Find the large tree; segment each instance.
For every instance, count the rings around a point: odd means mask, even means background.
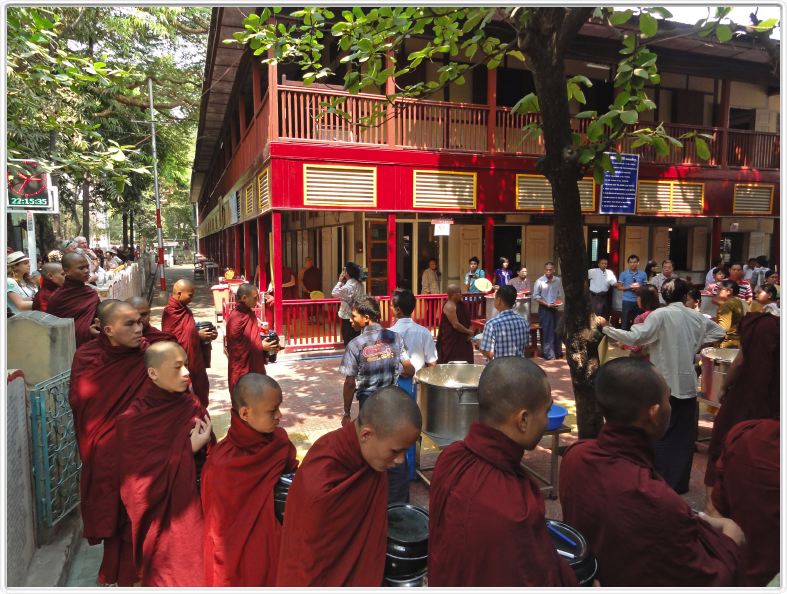
[[[678,139],[669,137],[662,126],[638,126],[640,114],[657,107],[646,91],[646,84],[658,85],[657,56],[648,43],[659,35],[659,20],[672,16],[664,8],[645,8],[616,11],[601,8],[406,7],[354,8],[338,12],[329,8],[307,7],[283,14],[281,8],[263,9],[245,19],[245,31],[235,35],[235,41],[246,44],[265,62],[295,61],[302,67],[306,84],[334,78],[338,67],[344,67],[344,86],[352,93],[381,87],[392,76],[397,77],[397,92],[386,95],[390,106],[400,96],[421,97],[454,83],[464,84],[464,76],[471,68],[496,68],[507,56],[525,62],[533,77],[536,92],[523,97],[512,110],[516,113],[538,113],[522,133],[542,135],[546,152],[537,165],[552,187],[556,244],[566,296],[564,319],[569,365],[576,399],[579,437],[594,437],[603,422],[592,391],[592,378],[598,366],[597,339],[591,318],[578,180],[592,174],[599,183],[613,166],[609,155],[625,137],[633,137],[633,148],[648,145],[660,154],[667,154],[670,143],[694,142],[699,156],[709,155],[705,136],[694,134]],[[585,111],[574,117],[589,121],[584,136],[571,129],[570,99],[585,103],[584,89],[592,84],[585,76],[566,76],[565,56],[583,25],[590,20],[607,25],[621,43],[620,59],[615,70],[615,101],[605,112]],[[699,34],[726,41],[740,30],[726,19],[730,9],[720,8],[697,24]],[[400,77],[414,71],[424,61],[439,62],[438,79],[402,85]],[[358,124],[378,126],[387,113],[384,105]],[[405,39],[415,36],[425,40],[422,49],[403,54]],[[350,118],[339,99],[323,106],[325,110]],[[776,24],[768,21],[751,26],[753,33],[765,33]],[[338,42],[339,53],[324,51],[330,40]]]

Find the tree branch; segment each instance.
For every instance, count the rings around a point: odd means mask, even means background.
[[[189,27],[174,20],[170,22],[170,23],[174,29],[182,33],[189,35],[203,35],[209,33],[209,28],[203,25],[198,28]]]
[[[567,48],[581,28],[589,19],[593,15],[593,7],[584,7],[582,8],[573,8],[568,11],[564,19],[559,33],[558,42],[558,47]]]
[[[163,110],[172,109],[179,107],[185,104],[194,107],[199,107],[199,102],[185,97],[181,97],[174,101],[154,103],[154,107],[159,111]],[[148,109],[150,104],[146,101],[141,99],[137,99],[120,94],[115,94],[114,99],[120,103],[129,106],[144,109]]]

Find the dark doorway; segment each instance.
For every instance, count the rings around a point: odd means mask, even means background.
[[[669,258],[672,262],[675,270],[688,270],[688,248],[689,228],[679,228],[671,228],[669,232],[669,248],[668,250]],[[662,264],[659,261],[659,266]]]
[[[417,292],[417,287],[413,287],[412,271],[413,259],[413,223],[397,223],[397,279],[396,284],[397,288],[406,288]]]
[[[509,268],[513,271],[517,271],[521,264],[522,238],[522,230],[520,226],[496,226],[494,229],[494,270],[487,271],[487,275],[491,276],[495,269],[500,268],[500,257],[506,257],[509,261]]]
[[[609,226],[588,226],[588,233],[587,251],[588,259],[588,268],[595,267],[598,260],[603,257],[608,258],[609,254]]]
[[[729,127],[733,129],[754,130],[755,126],[756,113],[756,109],[750,109],[730,108],[730,118]]]
[[[721,254],[724,258],[725,263],[729,265],[733,263],[739,263],[743,264],[743,254],[744,234],[737,232],[729,232],[721,234]]]

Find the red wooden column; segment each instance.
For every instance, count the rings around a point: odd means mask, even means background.
[[[491,215],[487,215],[485,219],[484,250],[483,248],[483,267],[488,278],[493,282],[493,277],[496,266],[494,260],[494,228],[495,226],[494,219]]]
[[[278,139],[279,131],[279,105],[278,76],[277,63],[273,62],[267,66],[268,70],[268,95],[269,123],[268,138],[269,142]],[[269,58],[274,58],[274,50],[270,49],[268,53]],[[274,20],[272,16],[271,23]]]
[[[258,287],[261,292],[267,290],[268,281],[267,274],[268,262],[267,231],[263,216],[256,218],[257,230],[257,242],[259,274]]]
[[[721,254],[721,217],[714,217],[712,221],[711,248],[711,264],[715,263]]]
[[[396,215],[389,212],[387,219],[387,257],[388,261],[387,272],[387,277],[388,295],[391,295],[396,287],[397,260],[396,262],[397,253]]]
[[[727,167],[728,157],[730,110],[730,103],[731,81],[727,79],[721,81],[721,104],[720,108],[721,116],[721,120],[720,125],[722,129],[721,132],[720,153],[721,167]]]
[[[257,113],[262,101],[261,76],[261,64],[258,59],[253,59],[251,68],[252,70],[252,84],[254,117],[256,117]]]
[[[487,70],[487,104],[489,111],[488,115],[487,136],[488,152],[495,152],[495,133],[496,123],[497,101],[496,97],[497,81],[497,69]]]
[[[620,236],[619,219],[617,215],[612,215],[610,218],[610,242],[608,263],[611,270],[617,275],[620,271]]]
[[[387,146],[395,146],[396,142],[396,115],[393,103],[386,103],[386,114],[385,129]],[[386,96],[390,96],[396,93],[395,78],[392,74],[386,79],[385,92]],[[387,68],[394,66],[394,53],[392,49],[387,52]]]
[[[253,281],[254,272],[251,268],[251,258],[253,246],[251,244],[251,225],[255,223],[252,221],[248,221],[243,224],[244,265],[244,273],[247,280],[249,282]]]
[[[236,278],[240,275],[242,266],[241,255],[241,243],[242,239],[241,234],[241,224],[239,223],[233,226],[233,234],[234,256],[234,262],[233,267],[236,273]]]
[[[283,256],[282,250],[283,242],[281,223],[281,213],[277,211],[271,212],[272,224],[272,247],[271,260],[273,267],[274,299],[274,328],[277,334],[281,335],[283,326],[283,305],[282,284],[283,264],[282,260]]]

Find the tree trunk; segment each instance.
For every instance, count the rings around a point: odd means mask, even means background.
[[[564,63],[564,51],[576,34],[566,30],[569,15],[571,11],[588,9],[545,8],[536,10],[537,18],[528,28],[530,32],[526,50],[530,58],[536,90],[540,105],[542,127],[546,153],[538,167],[551,184],[553,197],[556,244],[565,294],[564,329],[567,356],[577,408],[578,433],[580,438],[594,438],[602,426],[603,420],[596,403],[592,379],[598,367],[598,333],[590,329],[591,311],[587,280],[587,265],[578,181],[581,177],[581,168],[573,144]],[[575,20],[583,22],[587,17]]]
[[[122,211],[122,246],[125,251],[128,245],[128,215],[126,211]]]
[[[90,242],[90,185],[88,180],[84,180],[82,186],[82,208],[83,206],[82,217],[81,232],[77,233],[85,237],[89,246]]]
[[[132,209],[129,214],[129,239],[131,250],[132,256],[135,243],[134,232],[134,212]]]

